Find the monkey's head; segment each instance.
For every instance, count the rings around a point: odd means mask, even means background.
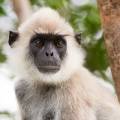
[[[32,16],[19,27],[18,32],[13,32],[11,31],[9,35],[9,44],[11,48],[11,53],[10,57],[16,67],[15,67],[17,72],[21,74],[23,78],[30,80],[38,80],[49,83],[59,83],[59,82],[67,80],[78,71],[81,66],[82,68],[83,59],[83,55],[79,45],[79,36],[75,34],[71,26],[55,11],[49,8],[41,8],[39,11]]]

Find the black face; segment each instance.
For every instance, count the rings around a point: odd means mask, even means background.
[[[32,38],[30,42],[30,53],[32,56],[34,60],[34,62],[40,72],[47,73],[54,73],[60,70],[62,60],[63,60],[66,53],[66,49],[67,47],[66,42],[64,38],[64,36],[55,34],[50,34],[36,33]]]

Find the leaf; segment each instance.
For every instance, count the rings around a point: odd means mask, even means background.
[[[38,0],[30,0],[31,4],[37,4],[38,2]]]
[[[87,48],[85,48],[87,52],[86,61],[85,65],[88,69],[89,67],[89,70],[94,71],[98,70],[99,71],[106,70],[109,64],[108,63],[106,52],[105,47],[103,43],[103,39],[100,39],[99,41],[94,44],[90,44],[92,45],[87,46]]]
[[[0,6],[0,16],[6,15],[6,13],[3,7]]]
[[[0,4],[2,4],[4,1],[5,0],[0,0]]]
[[[63,8],[66,4],[66,2],[67,4],[69,0],[45,0],[45,4],[53,8],[54,9],[58,9]]]
[[[5,62],[6,58],[6,57],[2,52],[0,49],[0,63],[1,63]]]

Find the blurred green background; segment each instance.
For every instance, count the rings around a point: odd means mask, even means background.
[[[68,20],[73,27],[76,33],[82,32],[82,37],[81,44],[83,48],[86,52],[85,64],[83,65],[86,67],[92,72],[97,75],[110,82],[112,78],[111,78],[109,70],[109,66],[105,48],[104,43],[103,32],[101,28],[100,18],[99,13],[97,6],[96,1],[91,2],[91,0],[87,0],[87,2],[81,5],[78,0],[77,4],[70,0],[30,0],[33,10],[34,11],[38,9],[42,6],[49,6],[54,9],[55,9],[64,17]],[[5,42],[6,42],[8,37],[8,33],[9,29],[15,29],[18,24],[17,19],[12,9],[12,6],[10,0],[0,0],[0,64],[2,64],[6,62],[7,58],[4,53],[3,50],[3,46]],[[8,19],[10,25],[8,25],[9,27],[7,28],[3,25],[7,24],[3,22],[5,17],[5,19]],[[10,116],[7,112],[6,114],[10,117]],[[79,1],[83,1],[85,0],[81,0]],[[2,23],[2,27],[1,25]]]

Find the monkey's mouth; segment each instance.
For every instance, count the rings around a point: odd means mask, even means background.
[[[60,70],[60,66],[55,66],[51,65],[53,66],[49,65],[47,66],[39,66],[38,68],[40,72],[47,73],[55,73],[59,71]]]

